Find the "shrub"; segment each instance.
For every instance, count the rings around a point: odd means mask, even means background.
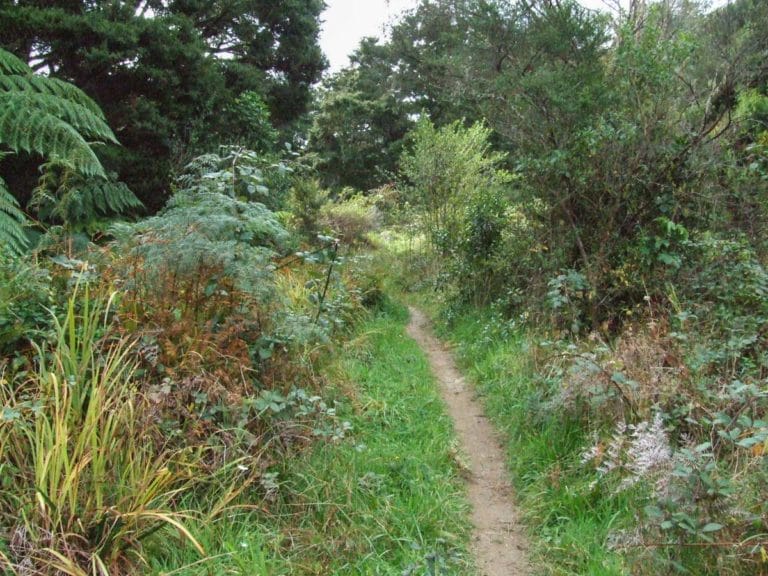
[[[475,198],[479,200],[489,191],[508,180],[508,174],[498,167],[505,155],[491,152],[489,142],[491,131],[480,123],[466,129],[459,121],[438,129],[425,116],[411,133],[412,145],[411,150],[403,154],[401,161],[402,172],[409,185],[409,200],[419,209],[425,237],[444,255],[449,254],[462,236],[462,229],[467,221],[465,211],[466,206]]]
[[[291,188],[290,207],[293,215],[297,222],[299,232],[312,240],[319,230],[319,222],[322,208],[327,202],[327,192],[322,189],[318,180],[306,178],[297,178]]]
[[[292,169],[286,163],[274,156],[260,154],[251,150],[237,146],[222,146],[219,154],[210,153],[194,158],[183,170],[177,179],[177,184],[182,191],[217,193],[236,199],[258,202],[273,210],[282,210],[290,189]]]
[[[340,202],[327,205],[322,212],[321,223],[344,243],[352,245],[368,244],[366,235],[378,228],[379,224],[378,212],[368,199],[361,194],[356,194]]]
[[[40,342],[48,340],[52,336],[53,324],[50,310],[55,308],[55,299],[51,284],[51,276],[48,270],[33,263],[0,255],[0,352],[4,357],[27,347],[32,339]]]

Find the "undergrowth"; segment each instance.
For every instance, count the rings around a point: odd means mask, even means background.
[[[590,332],[574,309],[574,300],[584,297],[583,277],[568,273],[552,278],[545,302],[531,293],[526,303],[514,289],[490,306],[476,307],[461,296],[462,282],[451,276],[450,260],[428,252],[406,228],[406,234],[391,232],[380,235],[387,250],[380,267],[389,271],[389,284],[442,320],[443,336],[455,342],[465,368],[476,383],[489,413],[508,439],[510,469],[535,543],[539,574],[723,575],[764,574],[768,569],[768,417],[768,396],[765,385],[765,270],[754,250],[743,240],[696,233],[690,236],[678,269],[669,273],[662,297],[650,291],[614,325],[594,325]]]
[[[280,575],[374,574],[389,575],[465,575],[472,570],[466,552],[468,537],[466,509],[451,426],[435,388],[427,361],[417,345],[403,334],[405,310],[386,304],[387,311],[364,323],[342,350],[332,370],[335,386],[324,393],[336,418],[327,432],[329,441],[315,444],[308,452],[275,463],[262,474],[261,483],[269,483],[269,491],[256,503],[237,500],[217,517],[193,530],[203,545],[211,544],[209,561],[197,562],[191,548],[161,545],[152,561],[157,573],[195,575],[219,574]]]
[[[615,498],[604,499],[590,487],[593,477],[580,467],[580,451],[587,439],[587,434],[579,419],[544,409],[553,384],[539,377],[532,356],[533,351],[528,334],[515,330],[503,335],[489,331],[487,318],[479,313],[461,316],[444,335],[458,343],[459,360],[477,386],[489,416],[506,438],[508,461],[523,518],[534,534],[534,565],[539,567],[536,573],[558,575],[617,575],[629,573],[626,560],[608,545],[611,532],[632,523],[633,510],[631,493],[625,493]]]
[[[682,361],[659,353],[663,330],[651,327],[646,333],[630,333],[610,347],[595,342],[551,341],[487,310],[454,315],[442,334],[457,343],[460,360],[476,384],[491,418],[507,438],[509,465],[525,520],[533,533],[539,573],[551,575],[688,574],[735,575],[764,573],[766,555],[764,425],[760,415],[764,394],[758,386],[732,384],[713,394],[705,380],[697,386]]]

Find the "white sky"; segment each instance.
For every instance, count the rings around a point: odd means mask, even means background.
[[[348,64],[348,55],[354,51],[363,37],[370,36],[382,37],[384,28],[391,18],[405,10],[419,5],[419,0],[326,0],[327,8],[321,17],[324,21],[320,42],[322,48],[330,62],[330,72],[337,71]]]
[[[320,42],[322,48],[330,62],[330,72],[336,72],[348,64],[348,55],[354,51],[363,37],[370,36],[382,37],[384,28],[389,21],[404,10],[419,5],[419,0],[326,0],[327,8],[321,17],[324,21]],[[605,4],[600,0],[579,0],[586,6],[593,8],[604,8]],[[712,4],[723,4],[728,0],[713,0]]]

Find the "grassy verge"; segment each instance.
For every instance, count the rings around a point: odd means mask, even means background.
[[[459,317],[443,335],[456,343],[460,362],[477,386],[490,417],[507,438],[509,465],[524,517],[534,535],[535,565],[539,574],[608,576],[628,573],[630,569],[624,556],[608,549],[610,534],[633,522],[632,492],[607,496],[593,486],[594,476],[580,465],[580,453],[589,441],[580,422],[545,406],[552,385],[534,370],[528,336],[520,331],[498,331],[491,328],[495,323],[481,313],[473,312]]]
[[[458,472],[452,428],[436,390],[427,362],[417,345],[402,333],[407,316],[402,308],[393,308],[363,325],[358,336],[346,345],[335,368],[337,386],[345,389],[335,409],[344,430],[336,439],[319,443],[306,454],[285,461],[270,469],[280,502],[264,504],[270,514],[250,510],[247,505],[222,514],[219,519],[201,524],[195,534],[213,559],[195,566],[192,550],[171,546],[157,557],[155,574],[246,574],[258,576],[283,574],[350,575],[464,575],[472,573],[465,549],[468,541],[468,510]]]

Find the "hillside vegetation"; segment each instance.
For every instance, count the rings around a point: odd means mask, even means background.
[[[0,2],[0,571],[13,575],[236,574],[471,574],[461,461],[419,350],[402,336],[403,311],[392,299],[406,299],[426,306],[456,350],[508,445],[509,465],[531,535],[540,574],[764,574],[768,565],[768,2],[738,0],[712,10],[696,0],[631,1],[612,11],[589,11],[573,0],[424,0],[393,23],[386,39],[365,38],[345,68],[312,88],[325,64],[317,44],[322,2],[81,2]]]

